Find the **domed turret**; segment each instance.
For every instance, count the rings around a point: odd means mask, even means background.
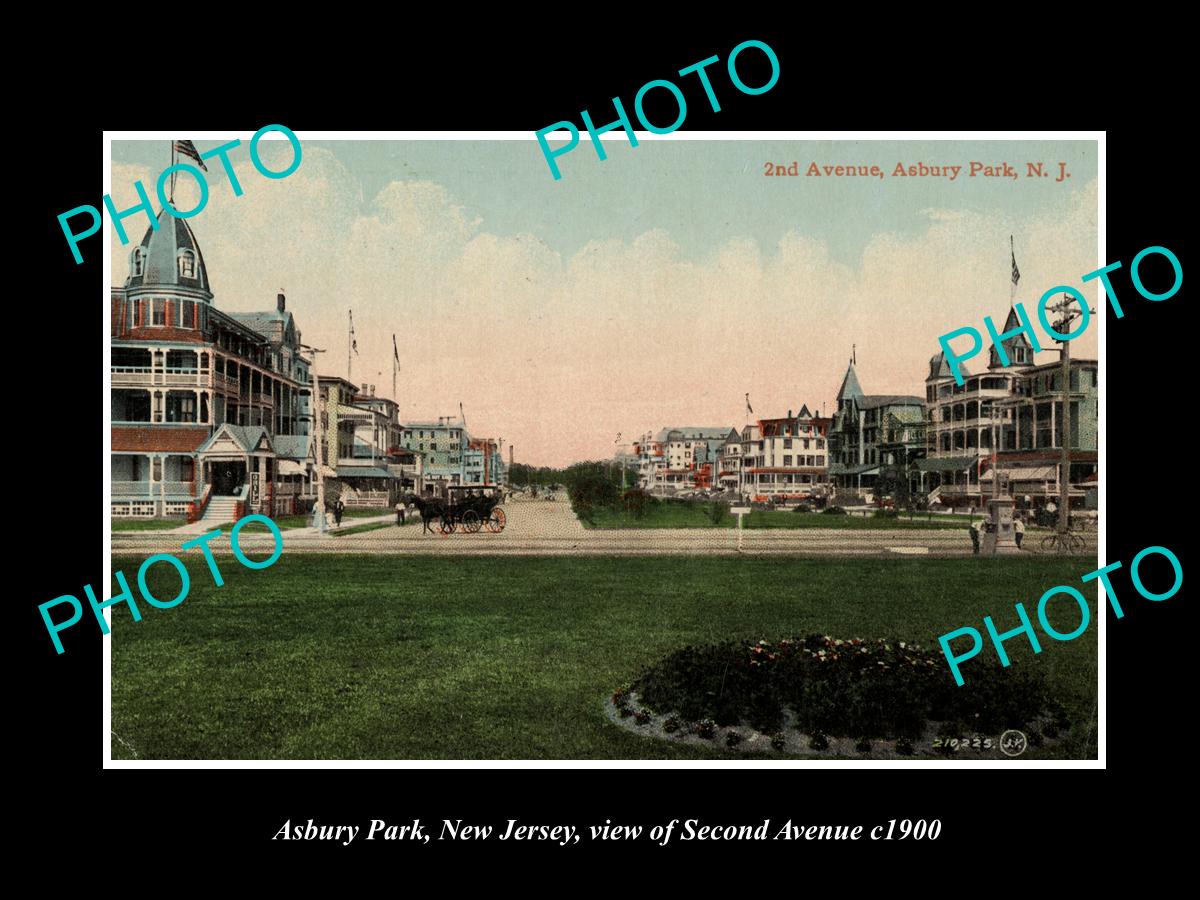
[[[141,242],[130,254],[130,273],[124,285],[131,293],[143,290],[172,290],[200,296],[208,302],[213,299],[201,250],[186,220],[174,217],[165,209],[158,214],[158,229],[148,228]]]

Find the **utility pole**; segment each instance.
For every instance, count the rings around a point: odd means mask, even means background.
[[[1070,427],[1071,423],[1070,404],[1070,340],[1055,338],[1056,343],[1063,345],[1060,351],[1061,365],[1061,380],[1062,414],[1060,418],[1062,425],[1062,432],[1059,471],[1059,516],[1056,530],[1061,535],[1067,533],[1069,521]],[[1064,293],[1063,298],[1060,302],[1047,308],[1062,316],[1055,324],[1055,331],[1059,334],[1069,334],[1071,322],[1082,316],[1082,309],[1076,308],[1076,302],[1070,295]],[[1085,302],[1082,298],[1078,301],[1080,306]],[[1094,314],[1096,310],[1088,309],[1089,313]]]
[[[306,345],[300,345],[304,349],[309,350],[313,355],[311,363],[313,402],[316,408],[314,436],[316,456],[316,472],[317,492],[316,509],[318,513],[317,520],[317,526],[318,533],[324,535],[326,531],[324,479],[323,470],[325,464],[322,441],[323,434],[326,430],[322,418],[322,412],[325,408],[325,404],[320,400],[319,378],[316,368],[316,354],[326,351]]]

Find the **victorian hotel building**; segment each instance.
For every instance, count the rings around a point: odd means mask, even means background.
[[[201,250],[187,222],[163,211],[130,255],[130,271],[123,287],[111,292],[111,448],[112,514],[118,516],[199,518],[213,494],[224,499],[214,505],[224,518],[251,512],[293,512],[296,498],[311,485],[310,396],[308,366],[299,353],[299,333],[280,293],[276,309],[266,313],[230,314],[216,308]]]
[[[925,458],[916,463],[929,498],[945,505],[977,505],[997,491],[1037,506],[1058,498],[1063,440],[1068,441],[1069,495],[1072,507],[1096,508],[1098,479],[1098,361],[1072,358],[1069,362],[1068,408],[1064,410],[1061,362],[1036,365],[1032,346],[1024,332],[1004,341],[1005,359],[991,346],[986,372],[972,373],[962,366],[963,384],[958,385],[943,354],[932,357],[926,382],[925,415]],[[1022,324],[1011,307],[1003,331],[1012,332]]]
[[[122,517],[203,519],[228,522],[250,512],[281,516],[306,511],[315,499],[317,459],[322,459],[327,501],[340,497],[348,506],[388,506],[401,494],[429,492],[435,482],[497,484],[506,476],[497,441],[472,438],[458,425],[454,441],[412,441],[424,426],[402,426],[396,401],[375,395],[374,385],[357,385],[337,376],[320,376],[318,397],[313,396],[309,364],[301,355],[300,334],[281,292],[272,311],[246,313],[224,312],[216,307],[202,253],[189,224],[164,210],[129,256],[130,270],[124,285],[111,291],[111,515]],[[443,461],[435,456],[442,449],[458,451]],[[431,481],[425,480],[426,457]]]

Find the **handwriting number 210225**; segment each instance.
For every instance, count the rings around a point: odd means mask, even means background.
[[[945,747],[955,750],[973,749],[978,750],[989,750],[993,748],[994,742],[992,738],[977,735],[972,737],[952,738],[936,737],[933,742],[933,750]]]

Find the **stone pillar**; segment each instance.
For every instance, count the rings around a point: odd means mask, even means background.
[[[984,521],[985,532],[982,536],[981,551],[982,555],[1010,555],[1022,552],[1017,549],[1013,524],[1014,499],[1010,497],[990,499],[987,502],[987,515]]]

